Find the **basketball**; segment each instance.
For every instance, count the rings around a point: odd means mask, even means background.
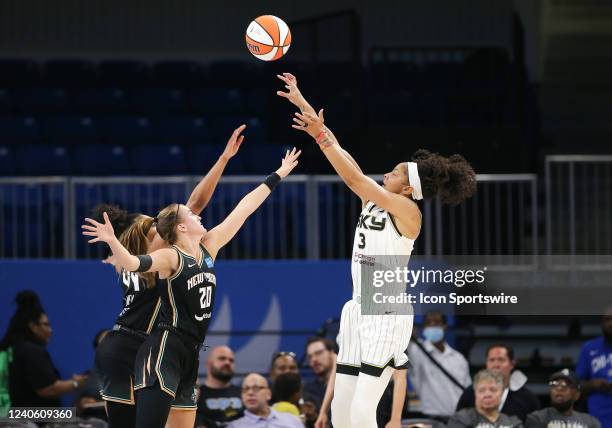
[[[258,17],[250,23],[247,28],[245,36],[247,47],[251,53],[257,58],[264,61],[273,61],[278,59],[285,55],[289,49],[291,42],[291,33],[287,24],[281,19],[272,15],[264,15]]]

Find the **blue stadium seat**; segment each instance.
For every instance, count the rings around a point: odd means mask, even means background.
[[[245,165],[246,174],[269,174],[279,168],[281,164],[281,160],[284,156],[288,147],[275,144],[268,144],[246,143],[241,148],[241,152],[240,156],[246,160]]]
[[[36,143],[40,142],[40,131],[36,120],[29,116],[5,116],[0,118],[0,141],[4,144],[21,144]]]
[[[78,87],[95,86],[97,77],[95,64],[91,61],[74,59],[58,59],[49,61],[45,64],[44,71],[44,79],[47,85],[73,88]]]
[[[52,113],[63,113],[70,110],[70,104],[65,90],[60,88],[31,88],[27,89],[20,89],[13,91],[13,102],[17,112],[23,114]]]
[[[208,88],[204,89],[196,90],[190,93],[189,98],[190,105],[193,111],[203,114],[218,114],[227,113],[240,114],[246,111],[246,97],[243,97],[242,93],[239,89],[223,88]]]
[[[9,87],[29,87],[40,84],[41,76],[41,72],[39,64],[33,61],[21,59],[4,59],[0,61],[0,74],[2,81],[2,85]]]
[[[381,125],[395,125],[399,127],[408,123],[411,124],[415,123],[418,113],[418,106],[415,97],[409,93],[394,93],[390,92],[385,94],[378,94],[367,97],[370,124],[374,126]]]
[[[71,159],[65,147],[61,146],[45,145],[28,145],[26,146],[18,147],[16,152],[17,168],[22,175],[36,175],[40,176],[53,175],[72,175]]]
[[[149,119],[145,117],[121,116],[110,116],[97,119],[97,124],[101,135],[104,141],[114,144],[135,145],[150,142],[153,138],[153,133]]]
[[[131,110],[137,114],[145,114],[158,115],[172,113],[186,113],[186,103],[183,94],[179,89],[169,88],[145,88],[132,91],[129,96]]]
[[[200,143],[210,138],[210,132],[207,125],[207,122],[204,118],[196,116],[175,116],[162,118],[157,122],[156,131],[160,139],[165,143],[184,144]]]
[[[211,138],[216,144],[225,144],[234,129],[243,124],[248,125],[244,132],[245,139],[252,143],[261,143],[266,142],[267,134],[266,128],[259,118],[245,115],[216,115],[209,118]]]
[[[116,145],[104,144],[77,146],[74,151],[74,169],[76,174],[85,175],[129,175],[131,172],[131,168],[128,154],[124,147]]]
[[[206,70],[200,63],[188,61],[162,61],[155,64],[153,68],[154,78],[156,84],[166,86],[195,87],[200,87],[204,85],[206,81]]]
[[[9,176],[14,175],[16,171],[15,168],[15,161],[13,152],[10,146],[0,146],[0,175],[5,176]]]
[[[188,173],[185,155],[183,149],[180,145],[158,144],[145,144],[136,146],[132,151],[131,156],[132,164],[136,173],[146,175],[183,175]]]
[[[76,144],[96,143],[99,139],[92,117],[87,116],[65,115],[61,116],[49,117],[42,120],[43,139],[53,144],[65,145]]]
[[[253,62],[246,62],[240,61],[228,60],[226,61],[220,61],[212,63],[209,68],[210,77],[210,81],[216,85],[228,87],[245,88],[250,86],[260,72],[261,68]]]
[[[225,147],[202,144],[193,144],[187,149],[190,172],[197,175],[203,175],[210,169],[218,159],[224,148]],[[231,175],[244,174],[245,170],[243,165],[245,157],[240,154],[231,159],[228,163],[224,171],[224,175]]]
[[[100,62],[98,67],[99,79],[100,84],[104,85],[117,86],[146,87],[151,83],[151,77],[149,68],[146,63],[138,61],[122,60],[109,60]]]
[[[77,111],[84,114],[107,113],[120,113],[128,111],[128,102],[124,90],[117,88],[93,88],[91,89],[85,89],[77,91],[73,94],[73,103]]]

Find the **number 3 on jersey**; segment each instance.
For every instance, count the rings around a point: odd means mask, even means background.
[[[360,240],[358,246],[359,249],[364,249],[366,245],[365,238],[365,234],[361,233],[359,233],[359,238]]]
[[[200,297],[201,309],[205,309],[210,307],[212,294],[212,286],[205,286],[207,287],[203,287],[199,288],[199,292],[201,295]]]

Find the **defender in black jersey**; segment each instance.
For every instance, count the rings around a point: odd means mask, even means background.
[[[199,350],[204,340],[212,313],[216,284],[213,266],[218,251],[230,241],[246,220],[263,202],[279,182],[295,168],[300,152],[294,149],[287,153],[280,168],[255,189],[245,196],[225,220],[219,225],[207,232],[201,224],[201,218],[184,205],[172,204],[161,211],[157,217],[157,233],[173,248],[162,248],[147,255],[133,256],[121,244],[114,235],[112,226],[105,213],[103,224],[88,218],[82,234],[95,237],[88,242],[104,241],[109,245],[113,254],[109,261],[116,266],[131,272],[158,272],[160,279],[166,280],[166,289],[160,289],[162,300],[161,318],[157,330],[147,338],[138,352],[135,369],[137,396],[137,416],[136,427],[148,428],[165,426],[171,408],[185,410],[175,414],[170,422],[173,426],[194,427],[196,403],[196,386]]]
[[[95,365],[100,378],[101,395],[106,402],[108,418],[111,427],[133,427],[136,422],[136,416],[134,386],[134,368],[136,356],[142,344],[157,324],[161,308],[160,290],[165,289],[167,280],[159,280],[154,273],[143,274],[121,270],[119,274],[119,280],[123,293],[123,307],[112,330],[96,350]],[[130,214],[116,206],[97,206],[101,222],[104,211],[110,211],[111,221],[117,236],[121,238],[121,242],[130,252],[137,253],[151,252],[166,245],[156,231],[156,225],[153,218],[142,214]],[[241,133],[245,128],[245,124],[234,130],[220,158],[193,191],[186,205],[197,214],[204,209],[211,197],[228,160],[236,154],[244,138]]]
[[[160,284],[159,290],[164,302],[159,328],[151,339],[140,350],[136,359],[135,371],[136,381],[135,390],[154,385],[158,383],[161,389],[174,397],[173,408],[197,409],[195,387],[198,371],[198,359],[200,347],[204,340],[211,319],[216,287],[216,280],[212,258],[206,249],[200,244],[197,258],[187,254],[177,246],[173,246],[179,258],[179,267],[175,274],[165,280],[165,284]],[[165,348],[172,348],[180,352],[167,353]],[[155,367],[151,367],[151,361],[156,361]]]

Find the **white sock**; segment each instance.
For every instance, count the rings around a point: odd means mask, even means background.
[[[331,411],[332,423],[334,428],[351,428],[352,426],[350,418],[351,405],[355,392],[358,376],[336,373],[334,388],[334,393],[331,405]]]
[[[354,396],[350,408],[351,428],[377,428],[376,411],[380,400],[388,384],[395,369],[391,367],[386,367],[380,377],[371,376],[360,372],[357,381]]]

